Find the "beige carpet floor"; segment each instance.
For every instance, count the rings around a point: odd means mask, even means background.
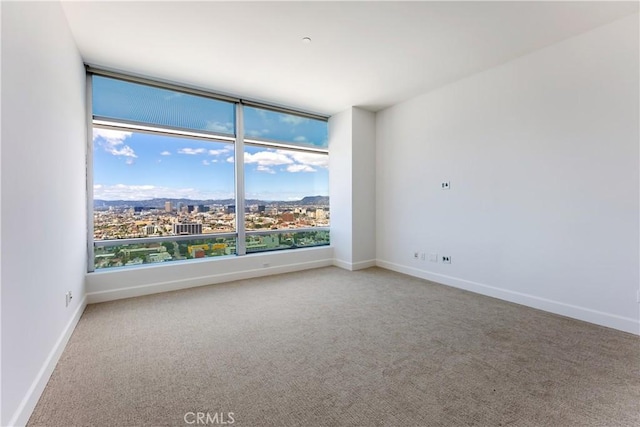
[[[640,339],[632,335],[481,296],[376,268],[352,273],[333,267],[173,292],[87,306],[29,422],[29,426],[197,426],[197,412],[209,413],[208,424],[242,426],[640,426]]]

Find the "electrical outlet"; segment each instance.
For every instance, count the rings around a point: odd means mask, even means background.
[[[430,253],[429,256],[429,261],[432,262],[438,262],[438,255],[435,253]]]
[[[419,258],[419,253],[420,252],[417,251],[413,252],[413,258],[416,260],[420,259]]]
[[[65,294],[65,307],[68,307],[73,297],[72,295],[72,291],[67,291]]]
[[[442,256],[442,263],[447,264],[451,264],[451,257],[449,256]]]
[[[441,182],[441,189],[446,190],[450,189],[450,181],[445,181]]]

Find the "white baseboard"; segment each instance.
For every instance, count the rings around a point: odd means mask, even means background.
[[[531,295],[495,287],[488,285],[444,275],[397,264],[377,259],[376,265],[383,268],[446,285],[511,302],[572,318],[638,335],[640,335],[640,319],[629,318],[547,299]]]
[[[333,261],[333,265],[340,268],[347,270],[352,271],[351,264],[351,263],[337,259],[334,259]]]
[[[87,303],[90,304],[159,293],[215,284],[285,273],[330,266],[334,265],[332,259],[324,259],[313,261],[289,264],[278,266],[255,269],[187,278],[124,288],[93,292],[87,294]]]
[[[333,265],[350,271],[354,271],[363,269],[376,266],[377,264],[376,260],[370,260],[353,263],[348,262],[336,259],[333,260]]]
[[[79,320],[87,305],[86,295],[80,302],[74,313],[43,364],[35,379],[10,420],[8,426],[25,426],[29,419],[49,380]]]

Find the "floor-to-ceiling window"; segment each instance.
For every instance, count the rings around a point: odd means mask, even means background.
[[[177,261],[324,245],[329,244],[328,155],[326,118],[214,94],[198,90],[100,71],[91,71],[88,76],[91,98],[90,126],[92,139],[88,153],[88,171],[90,210],[90,270]]]

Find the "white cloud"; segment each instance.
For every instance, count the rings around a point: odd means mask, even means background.
[[[303,172],[316,172],[316,170],[311,167],[312,166],[301,164],[295,164],[293,165],[289,165],[286,169],[287,171],[292,173]]]
[[[280,151],[260,151],[254,154],[245,152],[244,157],[245,164],[258,164],[258,166],[270,166],[285,165],[294,163],[294,161],[285,154]]]
[[[273,174],[276,173],[275,166],[286,166],[280,171],[293,173],[304,172],[317,172],[318,168],[328,168],[328,155],[311,153],[280,150],[272,150],[268,149],[254,153],[244,152],[244,159],[246,165],[256,165],[255,171]],[[207,151],[212,155],[222,155],[231,151],[233,147],[230,146],[224,149]],[[224,160],[228,163],[234,163],[235,160],[234,156],[229,156]],[[203,165],[210,165],[218,160],[213,158],[212,160],[203,161]],[[188,154],[198,154],[202,152],[190,148]]]
[[[133,158],[138,157],[130,146],[124,144],[125,140],[132,136],[132,132],[128,132],[108,129],[93,128],[93,140],[107,152],[115,156],[121,156]]]
[[[94,199],[99,200],[147,200],[155,198],[183,198],[195,200],[218,199],[234,198],[233,190],[225,191],[204,191],[192,188],[178,188],[162,187],[151,185],[127,185],[123,184],[109,185],[96,184],[94,187]]]
[[[160,155],[165,156],[169,156],[172,154],[168,151],[164,151],[160,153]]]
[[[130,157],[126,159],[125,163],[128,165],[133,165],[135,162],[133,158]],[[136,157],[135,154],[134,157]]]
[[[208,130],[213,132],[217,132],[230,134],[234,133],[234,128],[233,123],[228,122],[226,123],[214,122],[208,121],[205,127],[207,131]]]
[[[318,168],[328,168],[328,156],[323,154],[308,153],[283,150],[264,150],[253,154],[245,152],[244,158],[246,164],[256,164],[256,171],[270,173],[272,174],[277,172],[272,168],[275,166],[287,166],[279,170],[283,172],[297,173],[298,172],[316,172]],[[228,157],[227,162],[233,163],[234,157]]]
[[[279,115],[279,119],[281,122],[296,126],[309,120],[309,119],[303,117],[285,114],[281,114],[283,115]]]
[[[121,131],[109,129],[93,128],[93,140],[100,139],[111,143],[114,145],[119,145],[123,143],[126,139],[132,136],[132,132]]]
[[[232,151],[233,146],[225,146],[224,148],[220,149],[215,149],[208,150],[208,154],[212,156],[216,156],[228,153]]]
[[[292,158],[296,163],[317,167],[328,168],[328,155],[303,152],[284,152]],[[284,151],[279,150],[280,154]]]
[[[196,155],[205,153],[207,151],[203,148],[195,148],[197,149],[191,148],[183,148],[178,150],[179,154]]]
[[[299,142],[305,142],[307,141],[306,137],[302,136],[298,136],[294,138],[294,141]]]
[[[116,156],[123,156],[127,157],[136,158],[137,156],[134,151],[130,146],[126,145],[124,145],[124,146],[118,149],[119,148],[112,147],[106,150],[110,153]]]
[[[258,171],[267,173],[271,174],[275,174],[276,172],[271,168],[267,166],[259,165],[258,165],[256,169]]]

